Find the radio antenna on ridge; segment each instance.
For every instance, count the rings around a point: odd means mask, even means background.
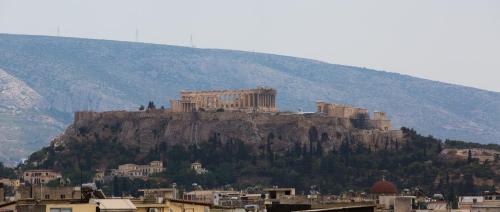
[[[190,38],[190,45],[192,48],[196,48],[195,44],[194,46],[193,36],[191,33]]]

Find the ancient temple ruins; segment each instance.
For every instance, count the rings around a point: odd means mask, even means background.
[[[220,110],[220,109],[227,110],[246,111],[269,112],[277,112],[276,99],[276,95],[277,93],[275,89],[262,87],[259,87],[255,89],[233,90],[221,90],[199,91],[184,91],[180,92],[181,100],[170,100],[172,112],[184,112],[201,111]]]
[[[171,100],[170,112],[216,111],[220,110],[223,111],[260,112],[279,112],[276,103],[276,97],[277,91],[273,88],[259,87],[254,89],[232,90],[187,91],[181,91],[180,96],[180,100]],[[316,105],[317,107],[316,114],[323,116],[345,119],[354,120],[354,123],[358,124],[360,128],[372,128],[384,131],[392,130],[391,121],[387,116],[385,112],[374,112],[371,119],[367,109],[363,108],[354,107],[346,105],[317,101]],[[281,114],[287,114],[285,112]]]

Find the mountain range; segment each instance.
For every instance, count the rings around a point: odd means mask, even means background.
[[[34,151],[48,144],[52,138],[62,132],[72,121],[72,112],[82,110],[137,110],[139,106],[154,101],[157,106],[169,107],[168,100],[177,98],[180,90],[217,89],[239,89],[260,86],[272,87],[278,90],[278,107],[283,111],[314,111],[317,100],[346,104],[366,108],[372,111],[386,111],[392,120],[395,128],[403,126],[416,129],[419,133],[441,138],[446,138],[484,143],[500,143],[500,93],[423,79],[395,73],[327,63],[314,60],[269,54],[228,50],[191,48],[176,46],[129,42],[59,37],[0,34],[0,161],[13,165]]]

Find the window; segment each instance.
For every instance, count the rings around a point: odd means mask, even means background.
[[[269,192],[270,196],[270,199],[276,199],[277,197],[276,191],[271,191]]]
[[[72,209],[70,208],[52,208],[51,207],[50,212],[72,212]]]
[[[45,199],[50,199],[50,195],[48,194],[46,194],[45,197]]]
[[[65,195],[63,194],[60,195],[61,199],[65,199]]]

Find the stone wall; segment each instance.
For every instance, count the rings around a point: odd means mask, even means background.
[[[346,105],[337,104],[318,101],[316,104],[317,106],[317,113],[321,113],[331,117],[351,119],[355,120],[358,124],[362,126],[381,130],[386,131],[392,130],[392,125],[391,121],[387,116],[385,112],[374,112],[373,118],[371,120],[367,109],[354,107]]]
[[[361,117],[369,117],[367,109],[354,107],[345,105],[329,103],[321,102],[317,102],[317,112],[326,114],[329,116],[341,118],[357,119]]]
[[[383,130],[388,130],[392,129],[392,125],[391,121],[387,116],[385,112],[374,112],[374,115],[372,121],[375,128]]]

